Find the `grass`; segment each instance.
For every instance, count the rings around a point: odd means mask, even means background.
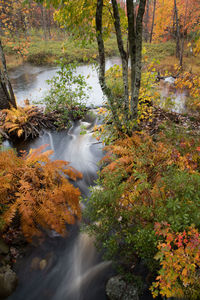
[[[56,60],[62,57],[66,58],[68,62],[76,61],[81,62],[88,62],[96,58],[98,54],[96,41],[83,47],[75,41],[71,40],[65,31],[58,30],[52,30],[52,39],[44,40],[42,31],[31,30],[30,35],[30,43],[27,56],[23,58],[22,56],[16,55],[13,49],[14,43],[8,45],[6,42],[3,43],[6,55],[8,68],[10,69],[19,65],[26,61],[37,65],[54,64]],[[175,56],[175,42],[171,41],[168,41],[164,43],[144,43],[143,46],[146,50],[146,54],[150,60],[160,61],[156,68],[158,70],[162,73],[166,70],[175,74],[174,65],[178,64],[178,61]],[[183,68],[188,71],[192,71],[194,73],[199,73],[200,67],[200,55],[196,57],[192,56],[186,49],[183,61],[184,65]],[[107,56],[114,56],[119,55],[116,39],[114,34],[112,34],[109,39],[106,40],[105,45],[105,51]]]
[[[175,43],[170,41],[163,43],[143,43],[143,47],[145,47],[147,56],[151,59],[160,60],[160,61],[166,57],[171,56],[173,56],[175,53]]]
[[[175,42],[171,41],[167,41],[169,42],[161,43],[151,43],[153,44],[145,43],[143,45],[146,50],[146,54],[149,58],[151,60],[159,61],[158,65],[156,67],[157,71],[159,71],[163,74],[166,70],[167,71],[173,74],[176,74],[176,71],[174,69],[175,65],[179,65],[179,61],[176,57],[175,55],[175,51],[176,47]],[[190,71],[195,74],[199,74],[200,70],[200,55],[196,56],[192,55],[188,50],[186,45],[185,49],[183,61],[183,70],[186,71]]]
[[[68,62],[76,61],[81,62],[87,62],[91,60],[96,58],[98,53],[97,48],[96,41],[91,44],[83,47],[75,41],[71,40],[66,34],[59,34],[51,39],[47,40],[44,40],[41,35],[33,34],[30,39],[30,44],[28,50],[28,54],[23,58],[20,56],[15,54],[15,52],[13,49],[14,43],[8,45],[5,44],[4,48],[7,60],[7,64],[9,69],[17,66],[21,64],[25,61],[35,64],[39,65],[50,64],[55,64],[55,60],[56,60],[62,57],[66,58]],[[113,56],[118,55],[118,50],[116,40],[114,35],[110,35],[112,36],[105,42],[105,51],[107,56]],[[22,43],[25,40],[21,39]]]

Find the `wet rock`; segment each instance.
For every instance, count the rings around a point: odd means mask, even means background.
[[[7,265],[0,268],[0,300],[2,300],[8,297],[15,289],[17,285],[17,277],[15,272],[11,270],[10,266],[8,265]]]
[[[37,257],[34,257],[31,262],[31,266],[30,266],[32,270],[37,270],[39,267],[40,262],[41,258]]]
[[[127,284],[119,275],[109,279],[106,286],[106,293],[109,299],[112,300],[139,300],[138,291],[136,287],[132,284]]]
[[[45,269],[47,265],[47,261],[44,259],[40,261],[39,266],[40,270],[44,270]]]
[[[5,255],[9,253],[9,247],[6,245],[4,241],[0,239],[0,254],[4,254]]]

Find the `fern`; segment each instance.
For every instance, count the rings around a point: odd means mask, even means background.
[[[19,214],[21,227],[25,236],[29,241],[34,236],[41,235],[41,228],[46,229],[52,229],[63,235],[66,233],[66,223],[71,224],[81,217],[81,212],[79,204],[80,191],[69,182],[65,175],[74,180],[82,177],[81,173],[69,166],[69,163],[61,160],[51,161],[49,157],[53,151],[42,152],[46,145],[37,149],[31,150],[29,154],[25,154],[21,157],[17,157],[16,153],[12,150],[4,151],[0,152],[0,202],[6,210],[1,212],[6,227],[12,222],[17,214]]]
[[[55,118],[50,114],[45,116],[42,111],[37,107],[28,105],[24,107],[19,107],[16,109],[12,107],[11,109],[5,109],[1,111],[0,129],[8,136],[12,138],[18,139],[20,138],[25,140],[30,137],[35,137],[39,135],[39,131],[43,128],[52,128],[56,126],[54,126]]]

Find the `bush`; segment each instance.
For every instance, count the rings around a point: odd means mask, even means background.
[[[54,111],[59,112],[60,118],[57,123],[62,126],[69,126],[70,120],[74,120],[82,118],[85,114],[86,110],[86,106],[85,103],[89,96],[88,95],[90,89],[87,85],[84,76],[76,74],[77,65],[73,64],[65,64],[64,59],[58,63],[60,68],[57,73],[52,79],[47,81],[50,85],[50,90],[47,95],[43,100],[38,103],[45,104],[47,113]]]
[[[123,268],[134,275],[134,265],[141,259],[148,267],[151,272],[157,272],[159,268],[159,263],[154,257],[158,251],[157,247],[163,238],[155,234],[154,227],[155,223],[163,223],[170,224],[172,232],[181,232],[188,229],[191,224],[195,225],[200,230],[200,178],[199,173],[200,167],[199,148],[191,141],[186,141],[181,144],[176,140],[177,147],[165,141],[163,135],[157,137],[157,141],[153,141],[153,139],[144,133],[135,133],[132,137],[118,140],[113,145],[106,147],[108,154],[102,161],[107,164],[101,169],[100,178],[97,184],[101,186],[101,189],[93,189],[91,198],[87,206],[85,213],[91,222],[85,229],[91,234],[95,235],[96,240],[98,247],[103,248],[105,252],[105,257],[111,259]]]
[[[70,163],[63,161],[51,161],[49,157],[53,151],[47,151],[42,154],[42,150],[47,146],[41,146],[40,148],[32,150],[28,155],[24,154],[21,158],[17,156],[14,150],[0,151],[0,207],[1,219],[4,224],[3,228],[4,230],[18,217],[23,234],[29,241],[34,236],[40,236],[43,229],[49,229],[54,230],[63,235],[66,233],[66,223],[71,224],[75,222],[76,218],[80,218],[81,212],[79,202],[80,191],[69,182],[65,175],[74,180],[82,176],[80,173],[68,165]]]
[[[200,264],[200,257],[199,253],[200,245],[200,235],[197,229],[192,226],[182,232],[174,232],[171,228],[169,224],[159,224],[159,223],[155,225],[156,234],[164,237],[164,242],[159,243],[158,247],[159,251],[156,256],[156,259],[160,260],[161,268],[158,275],[156,279],[157,281],[153,283],[151,289],[154,297],[158,296],[160,292],[161,296],[171,297],[175,297],[194,300],[195,299],[199,299],[200,289],[200,276],[199,272]]]

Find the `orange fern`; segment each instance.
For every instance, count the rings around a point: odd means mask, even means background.
[[[66,175],[74,180],[82,177],[81,173],[69,166],[69,163],[61,160],[51,161],[49,157],[52,153],[52,151],[41,152],[46,146],[42,146],[38,149],[31,150],[29,154],[18,158],[13,150],[3,151],[0,154],[0,203],[4,205],[4,211],[2,215],[6,227],[11,223],[17,214],[19,214],[21,227],[26,238],[30,240],[33,235],[41,235],[41,228],[46,229],[52,229],[63,235],[66,233],[66,223],[73,224],[76,219],[81,217],[81,212],[79,204],[80,191],[71,184],[66,177]]]

